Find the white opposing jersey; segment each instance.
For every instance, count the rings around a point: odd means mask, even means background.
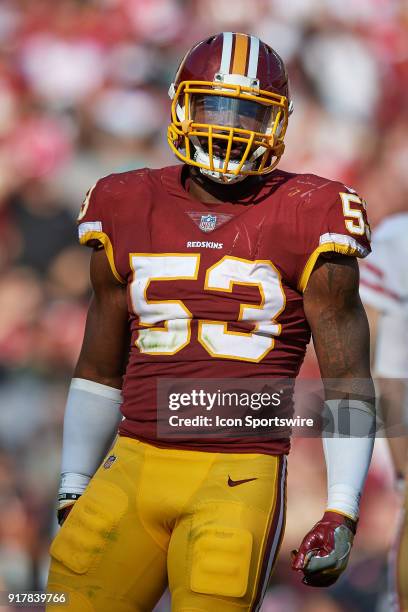
[[[395,377],[408,378],[408,213],[394,214],[386,219],[374,230],[372,238],[372,252],[364,263],[360,264],[360,294],[364,303],[374,308],[383,314],[379,325],[375,358],[375,370],[377,375],[388,377]]]
[[[373,233],[372,240],[372,251],[367,260],[360,265],[361,280],[361,287],[360,291],[363,301],[382,312],[387,312],[403,307],[408,308],[408,213],[403,213],[390,216],[383,221]]]

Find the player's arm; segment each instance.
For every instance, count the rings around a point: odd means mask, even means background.
[[[365,481],[373,449],[375,424],[374,389],[370,373],[369,332],[367,318],[359,296],[359,272],[355,258],[334,255],[330,259],[320,258],[310,278],[304,296],[304,310],[311,329],[322,378],[327,381],[325,410],[333,423],[338,424],[341,411],[346,407],[351,427],[351,437],[323,437],[323,445],[327,468],[328,499],[326,512],[322,518],[305,537],[298,551],[294,553],[293,568],[304,572],[304,582],[312,586],[327,586],[335,582],[347,565],[358,518],[360,497]]]
[[[109,449],[116,434],[121,417],[120,411],[122,378],[125,370],[129,348],[128,315],[126,296],[126,286],[119,283],[112,273],[104,250],[93,250],[90,269],[93,294],[88,313],[83,344],[68,395],[64,421],[61,478],[58,500],[58,511],[60,523],[64,520],[72,505],[81,495]]]
[[[375,356],[379,324],[381,319],[381,313],[375,308],[365,303],[364,306],[369,325],[370,335],[370,360],[371,368],[374,369]]]

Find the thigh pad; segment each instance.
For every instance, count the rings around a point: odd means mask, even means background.
[[[128,507],[128,497],[118,486],[102,480],[95,480],[90,483],[89,487],[83,495],[77,502],[51,545],[50,552],[51,556],[72,571],[78,574],[85,574],[90,567],[98,562],[108,542],[115,539],[115,529]]]
[[[253,541],[252,533],[246,529],[221,526],[214,525],[202,528],[197,532],[193,542],[192,557],[191,582],[190,586],[192,591],[203,594],[234,597],[243,597],[247,589]]]

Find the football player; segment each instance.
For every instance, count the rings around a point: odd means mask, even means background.
[[[408,406],[407,399],[408,357],[408,272],[406,264],[408,253],[408,246],[406,238],[408,231],[408,213],[399,213],[386,218],[376,229],[373,235],[374,252],[361,267],[361,296],[366,306],[371,328],[373,354],[372,359],[374,372],[378,380],[381,404],[394,469],[397,488],[405,498],[400,517],[400,523],[397,538],[391,554],[391,568],[392,610],[408,611],[408,498],[406,491],[407,466],[408,454]]]
[[[373,413],[367,318],[360,300],[357,257],[365,257],[370,251],[365,205],[356,192],[341,183],[310,174],[289,173],[275,169],[284,151],[284,137],[292,107],[285,64],[273,49],[253,35],[224,32],[197,43],[183,58],[169,92],[172,102],[168,142],[181,164],[157,170],[143,169],[104,177],[89,191],[79,214],[79,241],[92,248],[91,275],[94,295],[90,306],[83,345],[68,397],[65,415],[59,513],[63,525],[52,544],[48,590],[69,593],[69,611],[151,611],[168,583],[174,611],[206,611],[259,610],[284,532],[287,437],[234,436],[161,439],[157,431],[157,383],[164,378],[288,378],[296,378],[312,333],[323,378],[332,380],[325,407],[336,423],[345,400],[351,418],[362,414],[372,425]],[[358,521],[360,498],[372,452],[373,438],[332,437],[323,440],[328,476],[327,508],[293,555],[293,567],[310,587],[331,585],[346,567]],[[364,393],[355,394],[355,379],[366,381]]]

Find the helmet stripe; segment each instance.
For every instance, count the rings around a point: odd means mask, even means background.
[[[245,34],[235,34],[235,42],[234,57],[232,66],[231,71],[232,74],[236,74],[245,75],[246,71],[247,62],[249,37]]]
[[[221,74],[228,74],[230,65],[232,49],[233,41],[233,36],[232,32],[223,32],[223,44],[220,71]]]
[[[250,50],[248,67],[247,76],[250,78],[256,78],[257,74],[259,55],[259,42],[260,44],[259,38],[254,36],[250,36],[251,39]]]

